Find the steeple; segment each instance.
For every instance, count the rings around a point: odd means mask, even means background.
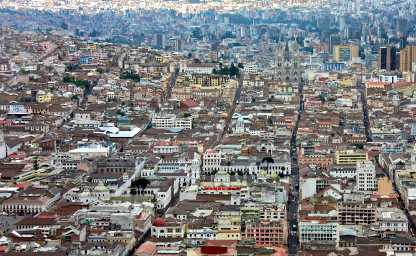
[[[290,61],[290,53],[288,41],[286,41],[284,51],[283,53],[284,61]]]

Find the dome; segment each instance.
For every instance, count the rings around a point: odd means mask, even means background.
[[[153,225],[153,226],[160,227],[162,227],[166,225],[166,222],[163,218],[159,217],[155,219],[154,218]]]

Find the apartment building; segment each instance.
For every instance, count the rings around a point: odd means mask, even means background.
[[[170,114],[166,115],[159,115],[153,118],[152,120],[152,124],[154,128],[163,129],[192,129],[192,117],[177,117],[177,116],[173,114]]]
[[[373,204],[369,203],[347,202],[342,202],[337,205],[338,215],[338,223],[342,225],[367,225],[375,223],[377,220],[377,208]]]
[[[358,162],[363,161],[368,159],[367,155],[364,151],[354,150],[337,150],[335,154],[335,163],[338,165],[356,165],[357,163]]]

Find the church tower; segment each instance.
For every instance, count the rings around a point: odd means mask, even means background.
[[[274,79],[280,82],[293,83],[299,83],[301,79],[302,70],[299,64],[299,60],[297,51],[293,50],[289,45],[287,40],[285,43],[278,46],[276,53]]]

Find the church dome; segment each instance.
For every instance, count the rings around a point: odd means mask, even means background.
[[[153,226],[160,227],[162,227],[166,225],[166,223],[165,219],[164,219],[160,217],[156,218],[155,218],[153,222]]]

